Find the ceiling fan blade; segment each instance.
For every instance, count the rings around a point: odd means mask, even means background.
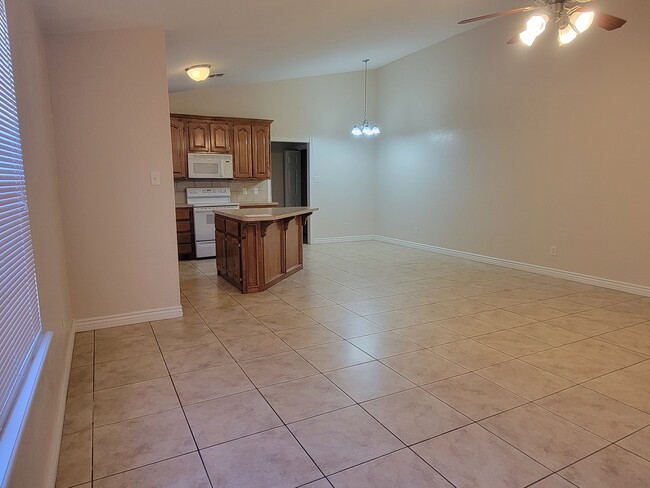
[[[609,31],[615,30],[621,27],[628,22],[627,20],[604,13],[598,11],[595,16],[594,22],[597,26]]]
[[[490,14],[485,15],[473,18],[465,19],[460,21],[459,24],[465,24],[469,23],[488,19],[498,17],[519,13],[527,12],[547,7],[535,7],[523,7]]]

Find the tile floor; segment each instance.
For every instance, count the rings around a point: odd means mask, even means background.
[[[485,488],[648,487],[650,469],[650,298],[380,243],[368,242],[305,247],[305,269],[266,292],[243,296],[216,275],[213,260],[180,263],[183,318],[77,333],[56,487],[110,488],[307,487],[481,487]]]

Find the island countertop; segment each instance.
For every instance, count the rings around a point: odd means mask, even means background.
[[[274,207],[270,208],[229,209],[215,210],[213,214],[242,222],[276,221],[306,214],[310,214],[318,210],[318,208],[306,207]]]

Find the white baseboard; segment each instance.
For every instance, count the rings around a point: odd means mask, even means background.
[[[371,235],[358,235],[354,236],[344,236],[336,237],[318,238],[314,238],[312,244],[323,244],[338,243],[349,242],[370,241],[375,239],[375,236]]]
[[[446,255],[515,269],[592,285],[645,296],[650,296],[650,287],[603,278],[562,270],[536,265],[460,251],[424,244],[388,237],[375,235],[373,240]]]
[[[111,327],[127,325],[157,320],[161,320],[182,317],[183,313],[181,306],[153,309],[129,313],[107,316],[74,320],[74,325],[76,332],[100,329]]]
[[[53,441],[50,457],[46,465],[49,474],[47,487],[55,488],[58,467],[58,463],[60,452],[61,439],[63,434],[63,430],[68,387],[72,363],[74,346],[75,332],[73,325],[69,338],[65,356],[64,384],[62,389],[59,393],[59,398],[56,404],[55,418],[55,424],[57,427],[57,433]]]

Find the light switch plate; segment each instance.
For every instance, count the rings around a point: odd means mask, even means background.
[[[152,186],[159,186],[161,185],[160,172],[158,171],[151,171],[150,174],[150,182]]]
[[[253,190],[253,192],[255,195],[259,194],[259,190],[256,186]]]

